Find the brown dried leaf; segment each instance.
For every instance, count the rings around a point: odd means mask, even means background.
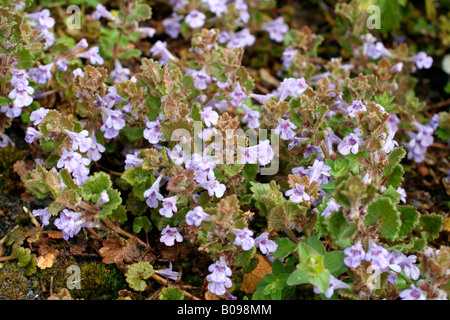
[[[137,261],[141,257],[142,253],[138,246],[137,239],[131,238],[125,241],[124,239],[116,235],[111,235],[106,238],[103,242],[103,247],[99,251],[100,256],[103,258],[102,262],[108,264],[115,263],[118,268],[125,271],[125,265],[126,263],[130,264]]]
[[[242,285],[240,290],[247,294],[251,294],[256,291],[256,287],[259,282],[264,278],[266,274],[272,273],[272,269],[271,264],[262,256],[256,253],[255,257],[259,260],[258,264],[254,270],[250,273],[244,274]]]

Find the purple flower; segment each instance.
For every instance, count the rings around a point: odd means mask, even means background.
[[[86,152],[86,154],[91,161],[96,161],[100,160],[101,156],[101,153],[105,152],[106,148],[101,144],[97,142],[96,137],[94,132],[92,132],[90,137],[91,141],[91,144]]]
[[[214,194],[217,198],[221,198],[224,194],[226,190],[226,186],[223,184],[222,184],[216,180],[212,180],[214,181],[208,181],[199,185],[204,188],[208,191],[209,196],[213,196]]]
[[[115,84],[116,83],[121,81],[125,81],[129,80],[129,76],[131,71],[127,68],[123,68],[119,60],[115,60],[115,69],[110,73],[110,77],[113,78]]]
[[[320,147],[319,146],[315,146],[311,144],[308,144],[306,148],[304,154],[303,152],[303,157],[306,159],[310,157],[312,154],[319,153],[317,156],[317,159],[322,159],[322,151]]]
[[[365,43],[364,46],[364,51],[369,58],[376,60],[382,57],[390,56],[391,55],[389,51],[385,48],[382,42],[378,42],[374,43]]]
[[[108,92],[103,98],[101,98],[98,102],[101,106],[105,106],[110,109],[116,104],[119,103],[124,100],[124,99],[117,94],[117,91],[115,87],[109,87]]]
[[[152,48],[150,50],[150,55],[151,53],[153,57],[154,56],[160,55],[159,64],[163,65],[167,63],[171,60],[175,60],[176,59],[169,51],[166,47],[167,47],[167,42],[163,42],[159,40],[157,42],[153,44]]]
[[[24,79],[23,80],[17,81],[14,86],[16,87],[8,94],[8,98],[13,99],[14,101],[13,106],[16,108],[21,108],[27,106],[28,106],[33,102],[33,98],[29,95],[31,95],[34,93],[34,89],[28,85],[28,80]]]
[[[156,119],[155,121],[146,121],[146,128],[143,133],[144,138],[148,140],[150,144],[157,144],[160,140],[163,134],[161,130],[160,120]]]
[[[227,0],[202,0],[202,2],[206,2],[208,5],[210,11],[218,16],[220,16],[228,11],[227,2]]]
[[[180,22],[183,18],[184,17],[175,13],[172,16],[172,17],[164,19],[162,22],[163,25],[166,33],[167,34],[172,38],[174,39],[178,38],[181,28],[181,24]]]
[[[259,247],[260,251],[264,254],[274,252],[276,251],[278,246],[277,245],[274,240],[269,240],[268,235],[270,234],[267,232],[263,232],[263,233],[258,236],[258,237],[254,239],[254,242],[255,246]]]
[[[169,218],[173,217],[173,213],[178,211],[177,210],[176,203],[178,199],[178,196],[171,196],[173,197],[164,198],[162,201],[162,208],[160,208],[159,213],[163,216],[167,218]]]
[[[30,144],[36,139],[40,139],[42,137],[42,133],[39,132],[39,131],[32,127],[28,127],[27,130],[25,138],[25,141]]]
[[[284,51],[281,59],[282,61],[283,66],[288,67],[292,65],[295,56],[298,52],[298,51],[292,47],[287,47]]]
[[[325,164],[325,162],[319,160],[315,160],[313,164],[313,166],[309,166],[307,170],[308,170],[308,175],[311,181],[316,181],[320,184],[328,184],[328,177],[330,177],[330,173],[331,167]]]
[[[202,27],[204,25],[206,17],[203,13],[196,10],[193,10],[186,16],[185,21],[190,27],[194,29]]]
[[[10,138],[5,134],[0,132],[0,148],[5,148],[7,147],[9,143],[13,144]]]
[[[327,206],[324,210],[321,215],[325,218],[329,217],[334,211],[338,211],[341,206],[336,202],[334,198],[332,198],[327,202]]]
[[[233,92],[232,92],[227,96],[231,99],[230,103],[234,106],[237,107],[241,107],[243,104],[243,100],[247,98],[248,97],[247,95],[242,89],[239,82],[237,82],[235,88]]]
[[[421,51],[415,56],[410,59],[411,61],[415,63],[418,69],[427,69],[431,68],[433,62],[433,58],[427,55],[425,52]]]
[[[369,261],[374,265],[378,267],[382,270],[386,270],[389,265],[389,256],[390,254],[388,250],[381,246],[376,245],[373,241],[369,245],[369,249],[367,253],[365,255],[364,260],[369,262]]]
[[[433,135],[435,123],[429,123],[426,125],[422,125],[416,122],[414,124],[418,130],[417,134],[410,132],[408,134],[411,139],[406,145],[406,147],[409,151],[407,156],[409,160],[413,158],[417,163],[423,162],[425,158],[424,154],[426,153],[427,147],[431,146],[434,141]]]
[[[109,202],[110,200],[106,190],[105,190],[101,192],[100,195],[99,200],[98,198],[97,204],[98,206],[102,206],[104,204]]]
[[[72,142],[72,150],[76,151],[78,148],[80,152],[84,153],[90,149],[92,144],[92,139],[87,136],[89,136],[89,132],[87,130],[83,130],[79,133],[72,132],[68,130],[66,130],[67,135],[71,138]]]
[[[273,160],[274,154],[269,140],[264,140],[257,145],[246,148],[238,147],[242,155],[239,164],[247,164],[245,163],[254,164],[259,163],[262,167],[268,164]]]
[[[413,284],[411,284],[411,289],[406,289],[399,293],[399,297],[403,300],[426,300],[426,297],[421,289],[420,289]]]
[[[57,167],[60,168],[64,167],[66,169],[71,173],[75,171],[80,165],[85,166],[89,165],[90,161],[89,159],[85,158],[82,157],[82,155],[76,152],[72,151],[68,151],[65,147],[62,151],[62,154],[60,158],[57,163]]]
[[[291,201],[300,203],[306,201],[310,201],[311,198],[310,197],[305,191],[305,186],[295,183],[295,188],[293,189],[291,189],[285,192],[285,196],[289,196],[289,200]]]
[[[138,167],[141,166],[144,160],[137,157],[140,153],[140,151],[137,151],[133,154],[128,154],[126,155],[125,166],[125,170],[126,170],[133,167],[138,166]]]
[[[32,211],[33,216],[36,217],[40,217],[41,223],[42,223],[42,227],[49,225],[50,219],[52,215],[48,210],[48,207],[47,207],[43,209],[37,209]]]
[[[27,14],[27,18],[29,18],[33,20],[33,22],[28,23],[33,27],[40,30],[53,28],[55,24],[55,20],[50,16],[50,11],[47,9],[43,9],[42,11],[29,14]]]
[[[403,67],[403,63],[401,62],[398,63],[391,67],[390,72],[393,73],[398,73],[402,71]]]
[[[206,107],[202,110],[204,111],[200,111],[201,117],[207,127],[212,127],[210,126],[215,125],[218,123],[219,117],[218,113],[215,111],[214,111],[212,107]]]
[[[344,253],[346,257],[344,258],[344,262],[348,267],[352,268],[356,268],[360,265],[362,260],[364,260],[365,256],[365,253],[360,242],[357,242],[357,243],[343,250]]]
[[[82,39],[77,43],[73,49],[75,51],[76,51],[88,48],[89,45],[88,44],[87,40],[84,38]]]
[[[183,242],[183,238],[181,234],[179,233],[180,229],[176,227],[170,227],[168,224],[162,231],[160,241],[162,242],[167,246],[173,246],[176,240],[178,242]]]
[[[233,229],[233,233],[234,233],[236,237],[235,238],[234,244],[238,246],[241,245],[243,250],[247,251],[254,247],[255,243],[254,239],[252,238],[253,232],[246,227],[243,229]]]
[[[90,49],[89,50],[82,53],[78,54],[78,57],[89,59],[90,63],[93,65],[98,63],[99,65],[103,65],[104,61],[102,57],[99,54],[99,48],[95,46]]]
[[[84,221],[81,213],[72,211],[67,209],[65,209],[60,213],[60,217],[55,220],[54,224],[58,229],[62,231],[63,238],[66,240],[73,237],[80,231],[82,227],[88,227],[88,228],[93,226],[93,221]]]
[[[342,289],[346,288],[350,288],[350,285],[347,284],[339,280],[332,275],[330,275],[330,281],[329,286],[327,290],[324,294],[326,298],[332,298],[330,297],[334,294],[334,290]],[[316,285],[315,287],[314,285],[313,290],[316,294],[320,294],[322,293]]]
[[[201,90],[205,90],[207,87],[211,82],[211,78],[207,73],[204,67],[201,70],[197,71],[198,70],[193,70],[191,69],[189,73],[193,76],[194,80],[194,84],[195,88]]]
[[[366,106],[360,101],[359,100],[357,101],[353,101],[353,103],[349,106],[348,106],[346,110],[349,116],[353,118],[356,117],[356,112],[363,111],[363,112],[367,110]]]
[[[83,78],[85,77],[83,70],[80,68],[75,69],[72,73],[73,75],[73,82],[75,82],[75,81],[78,75],[79,76]]]
[[[294,97],[294,98],[299,96],[303,94],[306,90],[308,87],[304,78],[298,78],[300,79],[292,78],[285,78],[277,90],[279,97],[280,101],[284,101],[288,96]]]
[[[226,288],[231,288],[233,284],[229,278],[232,274],[231,269],[227,265],[224,257],[221,257],[220,260],[209,266],[208,270],[210,273],[206,278],[207,281],[211,283],[208,284],[208,290],[213,293],[220,296],[226,293]]]
[[[162,269],[158,270],[155,270],[155,274],[156,273],[168,279],[175,281],[177,280],[179,276],[179,272],[173,271],[172,268],[172,264],[173,263],[169,262],[169,268]]]
[[[105,18],[109,19],[114,20],[115,18],[112,13],[107,10],[103,5],[99,3],[96,8],[94,12],[92,14],[92,18],[98,20],[102,19],[100,18]]]
[[[204,212],[203,208],[201,206],[197,206],[192,210],[188,211],[185,218],[186,219],[186,223],[191,226],[193,225],[197,227],[199,227],[203,221],[208,221],[210,220],[210,216]]]
[[[99,129],[106,134],[103,136],[107,139],[111,139],[117,136],[120,130],[125,127],[125,121],[123,113],[118,109],[114,110],[102,107],[102,116],[104,124]]]
[[[343,155],[348,155],[351,151],[353,154],[357,154],[359,150],[359,146],[363,144],[363,141],[358,137],[359,135],[354,133],[350,133],[348,136],[344,137],[343,142],[341,142],[338,146],[338,151]]]
[[[60,71],[67,71],[68,67],[68,66],[67,62],[68,63],[67,59],[60,59],[62,60],[57,60],[55,64],[56,64],[57,69]]]
[[[156,180],[151,187],[152,188],[147,189],[143,194],[144,197],[147,198],[146,201],[147,205],[151,208],[157,208],[158,206],[158,201],[160,201],[164,199],[164,198],[159,192],[159,185],[161,178],[162,180],[162,176],[161,176],[156,179]]]
[[[249,29],[245,28],[240,31],[229,35],[229,40],[227,44],[227,47],[231,49],[242,48],[248,46],[252,46],[257,38],[250,33]]]
[[[245,114],[242,120],[243,123],[247,123],[247,127],[250,129],[256,129],[260,127],[260,122],[259,118],[261,117],[261,113],[257,110],[253,110],[244,105],[243,104],[243,109]]]
[[[284,140],[291,140],[295,137],[296,133],[294,130],[298,127],[294,124],[288,119],[286,120],[282,119],[278,119],[278,125],[275,129],[275,133],[280,135],[280,138]]]
[[[280,17],[264,24],[262,28],[264,30],[268,32],[269,32],[270,39],[271,39],[277,42],[282,42],[286,33],[290,30],[289,29],[288,25],[284,22],[284,17]]]
[[[33,68],[29,69],[28,74],[30,78],[34,81],[39,84],[46,84],[48,80],[52,79],[52,75],[51,70],[53,66],[53,62],[49,64],[44,66],[45,65],[40,65],[36,68]]]

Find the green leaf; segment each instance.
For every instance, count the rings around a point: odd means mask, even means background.
[[[383,175],[387,177],[389,177],[394,169],[398,165],[399,165],[401,160],[403,159],[406,154],[406,150],[402,147],[398,147],[400,148],[395,148],[389,155],[387,160],[388,160],[384,168],[383,169]]]
[[[309,282],[308,279],[308,273],[305,271],[304,270],[296,269],[290,274],[287,280],[287,284],[291,286],[303,284]]]
[[[245,269],[249,266],[256,252],[256,247],[253,247],[252,249],[242,252],[238,255],[234,264],[239,267],[241,267]]]
[[[398,164],[392,171],[388,178],[387,186],[391,186],[396,190],[397,188],[401,186],[403,180],[404,170],[402,165]]]
[[[326,250],[323,244],[319,239],[315,237],[311,237],[306,240],[306,244],[310,247],[314,249],[318,253],[322,255],[324,255],[326,254]]]
[[[400,217],[400,213],[396,209],[394,205],[389,198],[385,197],[378,197],[375,201],[371,202],[368,207],[368,213],[365,218],[364,225],[369,226],[375,225],[377,223],[381,220],[381,224],[380,233],[384,238],[390,241],[394,241],[398,234],[400,230],[401,222]]]
[[[28,69],[33,67],[35,62],[35,59],[33,55],[30,51],[30,50],[25,47],[21,45],[20,45],[15,54],[18,59],[17,63],[17,67],[20,69]]]
[[[16,259],[18,260],[17,265],[20,267],[24,267],[30,262],[32,258],[30,249],[26,248],[20,247],[12,253],[12,256]]]
[[[172,286],[170,286],[162,289],[159,295],[159,299],[162,300],[183,300],[185,296],[183,292],[182,292],[180,288]]]
[[[128,269],[125,275],[127,283],[129,284],[131,288],[137,291],[144,291],[148,285],[145,280],[150,278],[154,274],[154,270],[152,265],[148,262],[138,262],[128,266]]]
[[[277,238],[276,237],[275,242],[278,246],[276,251],[272,254],[275,259],[281,258],[285,258],[295,251],[297,247],[298,246],[289,239],[290,238]]]
[[[105,218],[112,214],[115,209],[117,209],[122,202],[119,191],[115,189],[108,189],[107,191],[106,189],[109,199],[109,201],[103,204],[100,211],[96,216],[96,218]]]
[[[419,217],[420,215],[414,207],[407,205],[402,205],[404,206],[397,205],[397,209],[400,213],[400,218],[402,223],[399,231],[397,239],[400,240],[404,238],[413,231],[413,230],[418,223],[419,221]]]
[[[417,227],[418,231],[421,231],[422,238],[428,242],[432,241],[438,237],[444,226],[443,217],[434,213],[432,214],[426,215],[422,215],[420,218],[419,226]]]
[[[321,293],[322,292],[326,292],[328,289],[330,281],[330,273],[326,268],[323,272],[317,275],[312,277],[310,275],[309,280],[309,282],[312,284],[317,286]]]
[[[269,212],[268,221],[268,230],[270,231],[276,229],[283,229],[290,225],[290,221],[294,219],[304,215],[306,212],[306,207],[302,206],[296,202],[288,201],[284,201],[281,205],[277,205]]]
[[[133,232],[136,234],[138,234],[143,228],[146,233],[150,231],[152,228],[152,226],[150,220],[145,216],[138,216],[140,217],[136,217],[133,222]]]
[[[82,195],[84,200],[89,201],[96,203],[100,197],[102,191],[110,189],[112,187],[112,183],[110,177],[107,173],[103,172],[96,172],[83,184],[82,189]]]
[[[132,12],[128,15],[126,22],[127,25],[137,22],[150,19],[152,16],[152,10],[150,6],[146,4],[145,4],[140,3],[135,5]]]
[[[347,267],[344,262],[345,255],[344,252],[337,250],[333,251],[331,251],[326,253],[324,257],[324,262],[325,268],[329,270],[332,275],[336,277],[343,273],[347,270]]]
[[[348,222],[345,218],[341,209],[332,213],[325,221],[329,233],[331,238],[336,245],[343,249],[352,245],[353,243],[353,237],[356,232],[357,228],[356,224],[352,222],[352,223]]]

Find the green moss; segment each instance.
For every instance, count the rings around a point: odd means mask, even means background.
[[[114,265],[107,265],[100,262],[87,262],[82,265],[80,269],[81,275],[81,289],[75,289],[69,290],[73,299],[96,300],[114,300],[118,298],[119,294],[118,295],[119,290],[127,288],[125,277]]]
[[[25,277],[22,269],[13,263],[4,263],[0,269],[0,300],[23,300],[26,294],[29,284],[29,280]]]

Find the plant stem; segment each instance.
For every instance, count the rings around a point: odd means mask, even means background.
[[[171,285],[173,285],[167,280],[154,273],[152,276],[153,279],[159,283],[167,287]],[[180,288],[180,289],[184,294],[184,295],[192,300],[200,300],[199,298],[191,294]],[[175,286],[176,286],[176,284],[172,284]]]

